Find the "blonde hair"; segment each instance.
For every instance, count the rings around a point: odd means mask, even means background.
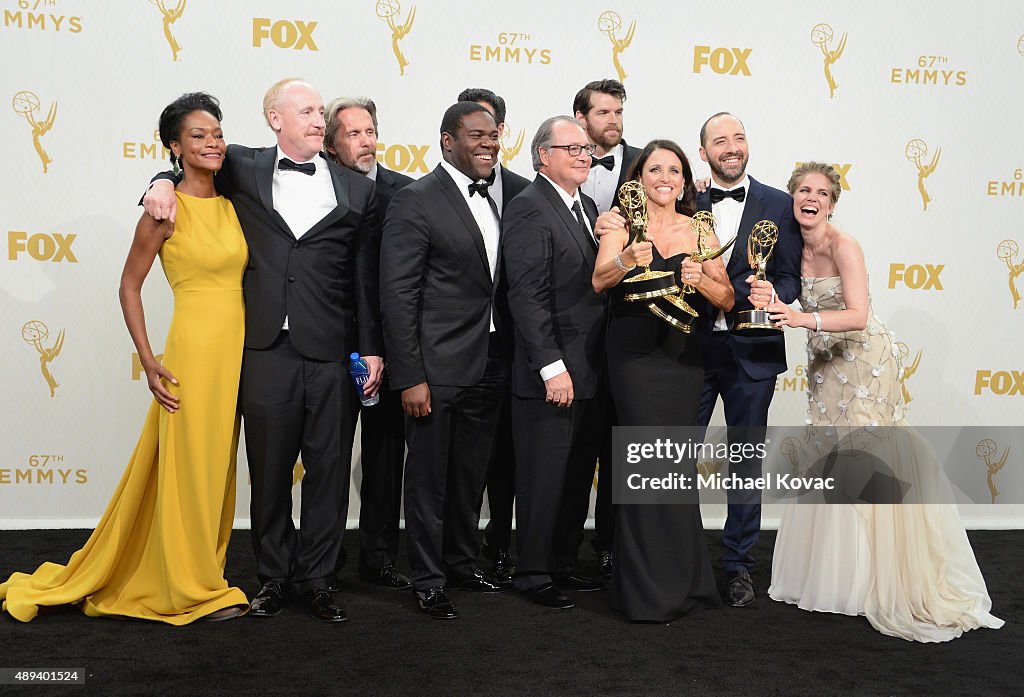
[[[294,84],[302,84],[312,87],[304,78],[298,77],[289,77],[278,81],[268,89],[264,96],[263,103],[263,113],[268,125],[272,127],[269,117],[269,111],[277,109],[281,93],[288,87]]]
[[[816,162],[805,162],[796,167],[792,173],[788,183],[787,189],[792,196],[803,177],[811,173],[818,173],[823,175],[830,180],[830,197],[834,206],[837,203],[841,192],[841,178],[839,174],[832,165]]]

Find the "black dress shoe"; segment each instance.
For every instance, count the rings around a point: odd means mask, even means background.
[[[338,593],[341,589],[341,582],[337,573],[332,573],[326,579],[325,590],[332,594]]]
[[[568,597],[563,594],[555,584],[548,582],[525,591],[526,597],[535,603],[553,609],[569,609],[574,607],[574,602]]]
[[[755,600],[755,593],[751,576],[746,570],[740,570],[732,575],[727,584],[725,593],[723,598],[726,604],[733,607],[746,607],[752,605]]]
[[[359,574],[360,578],[372,584],[398,590],[403,590],[411,587],[410,579],[396,570],[393,563],[387,563],[379,570],[363,567],[359,568]]]
[[[423,591],[417,591],[415,592],[420,610],[425,614],[434,619],[455,619],[459,616],[450,600],[444,587],[433,587]]]
[[[325,588],[317,588],[307,594],[306,599],[311,616],[323,622],[336,623],[347,621],[347,617],[343,609],[335,603],[333,595]]]
[[[504,581],[494,578],[488,578],[481,570],[477,569],[474,574],[462,580],[454,586],[456,589],[475,592],[494,593],[502,593],[512,591],[516,589],[511,581]]]
[[[494,576],[495,580],[506,583],[511,582],[515,569],[515,565],[512,559],[510,550],[506,549],[497,549],[493,558],[494,564]]]
[[[261,588],[251,602],[250,610],[250,614],[256,617],[271,617],[280,614],[283,608],[284,592],[282,584],[278,581],[267,581]]]
[[[605,581],[611,581],[612,573],[615,561],[613,552],[608,550],[603,550],[599,552],[599,557],[598,561],[599,565],[599,573]]]
[[[604,581],[590,578],[574,573],[567,576],[553,579],[554,583],[561,588],[583,592],[601,591],[606,590],[607,587]]]

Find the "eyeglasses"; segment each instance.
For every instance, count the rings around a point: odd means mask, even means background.
[[[596,150],[597,145],[593,144],[579,145],[581,144],[574,144],[570,145],[551,145],[550,148],[555,149],[563,149],[572,157],[578,157],[583,151],[592,156]]]

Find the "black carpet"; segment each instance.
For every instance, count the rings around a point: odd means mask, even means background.
[[[351,620],[341,625],[324,625],[308,617],[298,602],[274,619],[243,618],[221,623],[198,622],[183,629],[137,620],[91,619],[68,607],[52,609],[26,625],[4,614],[0,620],[0,668],[80,668],[88,675],[85,686],[0,686],[0,695],[309,695],[480,696],[527,695],[727,695],[765,697],[843,695],[898,697],[1024,694],[1024,608],[1020,588],[1022,531],[980,531],[969,534],[994,602],[994,613],[1008,622],[1002,630],[975,630],[947,644],[923,645],[883,636],[861,618],[805,612],[765,597],[774,533],[766,532],[755,551],[761,565],[754,577],[760,597],[756,608],[708,611],[665,625],[630,625],[606,607],[606,593],[575,594],[577,608],[566,611],[544,610],[514,595],[452,594],[461,619],[447,622],[428,619],[417,612],[411,592],[380,589],[361,582],[351,569],[340,597]],[[88,537],[88,531],[0,531],[0,574],[33,570],[44,561],[62,562]],[[229,551],[228,578],[250,593],[254,591],[254,564],[247,531],[236,531]],[[350,560],[356,558],[356,535],[350,531],[345,538]],[[583,571],[595,572],[588,546],[582,559]],[[719,532],[706,533],[717,559]]]

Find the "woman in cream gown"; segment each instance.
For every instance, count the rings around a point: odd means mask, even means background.
[[[768,309],[779,326],[807,328],[808,343],[809,425],[824,437],[842,438],[878,432],[881,451],[871,448],[892,470],[897,479],[915,483],[921,503],[885,504],[790,504],[784,512],[774,551],[770,597],[808,610],[865,616],[873,627],[884,634],[920,642],[943,642],[979,627],[999,628],[1004,622],[990,614],[991,601],[955,505],[944,487],[938,460],[928,444],[905,423],[899,378],[903,368],[892,335],[871,312],[865,263],[858,243],[828,223],[840,193],[839,176],[830,165],[806,163],[793,172],[789,185],[804,241],[802,264],[803,288],[799,300],[803,313],[775,301]]]

